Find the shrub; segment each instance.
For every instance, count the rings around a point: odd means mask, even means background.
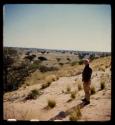
[[[57,58],[55,59],[59,62],[61,59],[62,58]]]
[[[36,99],[39,94],[40,94],[38,90],[34,89],[35,90],[31,90],[31,91],[27,96],[25,99],[25,100]]]
[[[71,61],[71,59],[69,58],[66,59],[69,61]]]
[[[45,80],[48,82],[50,82],[54,81],[58,79],[59,78],[55,76],[57,75],[52,75],[54,74],[46,76]]]
[[[41,66],[40,64],[39,69],[41,72],[54,71],[58,70],[58,68],[56,67],[49,67],[42,65]]]
[[[78,62],[80,66],[81,65],[83,64],[83,60],[81,60]]]
[[[64,93],[64,90],[62,90],[62,93]]]
[[[28,55],[23,58],[26,59],[27,59],[31,62],[36,56],[37,55]]]
[[[38,64],[34,64],[34,63],[29,66],[30,71],[31,69],[35,69],[39,68],[39,65]]]
[[[77,61],[73,61],[71,64],[71,66],[73,66],[77,64]]]
[[[49,98],[48,103],[48,107],[53,108],[57,105],[56,104],[55,100],[50,100]]]
[[[63,63],[59,63],[60,67],[61,66],[65,65]]]
[[[76,121],[80,119],[82,115],[81,112],[80,108],[81,107],[77,106],[74,111],[74,112],[71,113],[69,119],[72,121]]]
[[[70,86],[67,86],[67,92],[68,94],[71,90]]]
[[[41,89],[44,89],[50,86],[51,82],[46,82],[48,83],[42,84]]]
[[[101,85],[101,89],[102,91],[105,87],[105,82],[101,82],[100,85]]]
[[[78,91],[82,90],[82,86],[79,82],[78,87]]]
[[[41,61],[46,61],[48,59],[45,57],[41,56],[37,58]]]
[[[95,94],[96,92],[95,87],[93,86],[91,86],[91,95]]]
[[[74,99],[76,98],[76,91],[72,91],[74,92],[71,92],[71,98]]]
[[[99,70],[100,71],[101,71],[105,72],[105,68],[104,67],[100,67]]]

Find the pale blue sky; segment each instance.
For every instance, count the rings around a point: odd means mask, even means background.
[[[18,47],[27,47],[55,49],[67,49],[72,50],[93,51],[111,51],[111,6],[106,4],[107,5],[97,4],[93,5],[93,4],[43,4],[6,4],[3,9],[4,9],[3,14],[4,18],[3,35],[3,45],[5,46]]]

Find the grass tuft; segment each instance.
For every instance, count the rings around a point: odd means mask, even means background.
[[[48,103],[48,107],[53,108],[57,105],[56,104],[55,100],[50,100],[49,98]]]
[[[91,86],[91,95],[95,94],[96,92],[95,87],[93,86]]]
[[[102,91],[105,87],[105,82],[101,82],[100,84],[101,88]]]
[[[75,111],[71,113],[69,118],[71,122],[72,121],[76,121],[80,119],[82,115],[81,111],[79,106],[77,106],[75,110],[73,110]]]
[[[71,92],[71,98],[74,99],[76,98],[76,91],[72,91],[74,92]]]
[[[78,91],[82,90],[82,86],[79,82],[78,87]]]
[[[31,91],[27,96],[25,99],[25,100],[36,99],[37,99],[37,96],[40,95],[39,91],[36,89],[32,90]]]

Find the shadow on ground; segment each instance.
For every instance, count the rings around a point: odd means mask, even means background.
[[[50,119],[49,120],[49,121],[56,120],[61,120],[67,116],[77,108],[75,107],[78,107],[79,105],[80,109],[86,106],[85,102],[81,102],[81,103],[69,109],[64,112],[64,111],[59,112],[58,114]]]

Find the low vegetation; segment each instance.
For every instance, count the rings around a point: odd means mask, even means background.
[[[105,82],[103,81],[101,81],[100,86],[101,90],[105,89]]]
[[[46,82],[48,83],[45,83],[41,85],[41,89],[44,89],[50,86],[51,82]]]
[[[70,121],[76,121],[80,119],[82,115],[81,111],[79,106],[78,105],[72,113],[71,113],[69,117]]]
[[[94,86],[91,86],[91,95],[95,94],[96,92],[96,90]]]
[[[78,85],[78,91],[82,90],[82,86],[79,82]]]
[[[72,91],[71,94],[71,99],[75,99],[76,97],[76,91]]]
[[[71,89],[70,86],[67,86],[66,91],[68,93],[70,93]]]
[[[54,100],[49,99],[48,102],[48,107],[53,108],[56,106],[56,101]]]
[[[77,61],[73,61],[71,64],[71,66],[73,66],[77,64]]]
[[[37,99],[37,98],[40,94],[40,92],[36,89],[32,90],[31,91],[27,96],[25,99],[26,100]]]

